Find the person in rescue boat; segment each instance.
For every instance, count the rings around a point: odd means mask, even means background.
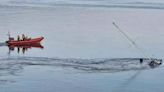
[[[22,34],[22,39],[23,41],[26,40],[25,36],[26,35]]]
[[[20,36],[18,34],[17,39],[19,42],[20,40]]]
[[[23,33],[22,35],[22,39],[23,41],[26,40],[32,39],[30,37],[29,39],[27,35],[26,37]]]

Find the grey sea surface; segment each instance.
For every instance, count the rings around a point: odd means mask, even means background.
[[[163,43],[164,36],[163,27],[164,21],[163,22],[164,10],[142,9],[114,9],[106,8],[108,9],[76,7],[61,6],[49,7],[36,7],[10,6],[2,5],[0,9],[0,41],[2,42],[0,48],[0,92],[156,92],[163,92],[164,78],[163,65],[151,66],[151,61],[148,57],[163,59],[164,52],[164,41]],[[32,38],[41,36],[45,37],[41,44],[45,48],[29,48],[23,55],[22,48],[18,54],[16,47],[8,53],[10,49],[2,43],[8,39],[7,34],[9,30],[11,36],[16,38],[18,34],[25,34]],[[121,29],[133,39],[146,54],[145,56],[137,49],[113,26],[113,22],[117,23]],[[144,58],[142,63],[139,58]]]

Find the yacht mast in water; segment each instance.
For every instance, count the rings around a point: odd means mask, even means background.
[[[159,59],[153,59],[150,55],[143,51],[144,50],[140,48],[136,43],[136,42],[131,39],[124,31],[120,29],[118,25],[114,22],[113,21],[113,25],[117,28],[119,32],[125,36],[132,44],[135,48],[139,50],[142,54],[148,58],[150,58],[148,59],[152,61],[150,62],[161,64],[162,63],[162,59],[157,60]]]

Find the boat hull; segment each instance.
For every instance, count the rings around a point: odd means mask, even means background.
[[[17,41],[16,40],[8,41],[7,42],[8,45],[30,45],[39,43],[45,38],[43,37],[37,37],[39,38],[29,39],[30,40]]]

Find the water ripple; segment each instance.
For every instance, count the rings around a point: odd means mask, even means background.
[[[63,1],[50,0],[51,1],[47,0],[46,1],[44,0],[26,0],[22,1],[18,0],[8,0],[5,2],[0,2],[2,7],[6,6],[7,7],[11,6],[9,7],[19,7],[17,6],[22,7],[47,7],[64,6],[81,7],[95,7],[93,8],[97,7],[110,8],[129,8],[146,9],[164,9],[164,2],[162,0],[158,1],[153,1],[149,0],[145,1],[141,0],[132,0],[134,1],[128,0],[123,0],[125,1],[119,0],[91,0],[93,1],[89,0],[77,0],[79,1],[73,0],[61,0]]]
[[[0,68],[1,70],[5,69],[9,69],[13,67],[14,69],[18,69],[16,68],[27,65],[37,65],[44,66],[42,65],[53,66],[62,66],[76,69],[80,70],[91,71],[106,71],[110,72],[123,71],[134,70],[147,69],[151,68],[150,63],[151,61],[149,59],[145,58],[144,57],[143,62],[140,62],[140,58],[122,58],[106,59],[83,59],[65,58],[55,58],[37,57],[11,57],[7,58],[1,58],[0,61]],[[13,70],[12,68],[11,70]]]
[[[0,58],[0,83],[4,84],[4,82],[10,82],[2,79],[2,78],[6,76],[18,76],[23,70],[25,66],[36,66],[45,67],[43,66],[56,67],[54,68],[60,67],[66,70],[68,69],[69,70],[70,68],[78,72],[81,71],[79,72],[94,73],[103,73],[101,72],[110,73],[118,72],[129,71],[143,70],[155,68],[161,65],[162,63],[161,64],[153,65],[153,68],[150,64],[151,62],[149,59],[145,58],[143,58],[143,62],[140,61],[140,58],[116,58],[110,59],[106,58],[102,59],[84,59],[66,58],[56,58],[38,57],[6,57],[8,58],[3,57],[5,58]],[[154,60],[156,60],[155,58]]]

